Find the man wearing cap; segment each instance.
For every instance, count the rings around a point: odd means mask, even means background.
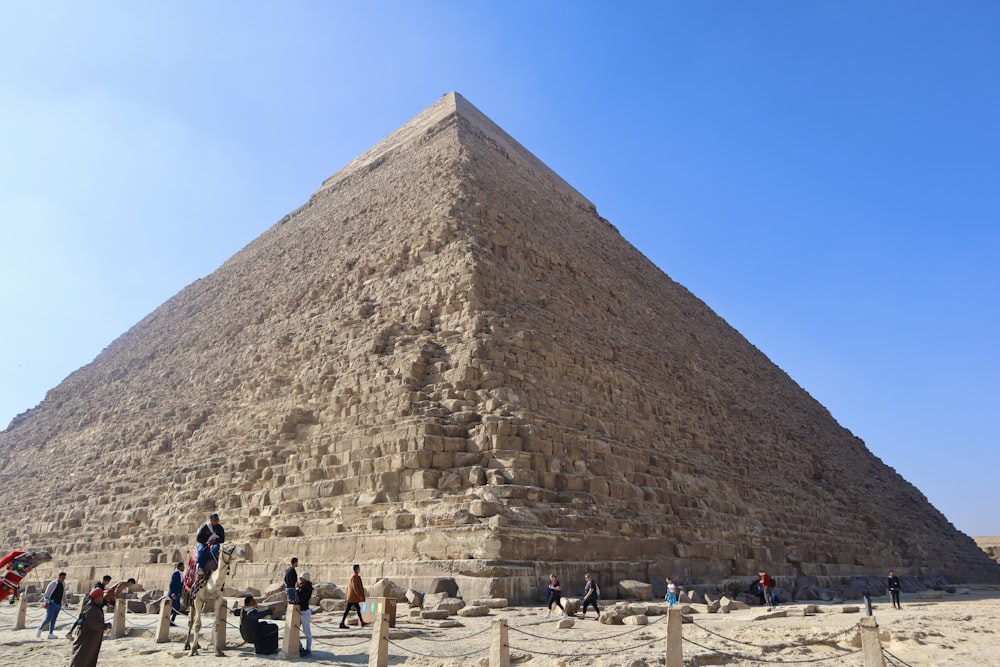
[[[270,607],[263,611],[258,608],[258,603],[252,595],[247,595],[244,600],[244,607],[240,609],[234,609],[232,613],[240,616],[240,630],[241,636],[245,641],[254,644],[255,654],[264,655],[272,654],[278,651],[278,628],[277,624],[259,621],[262,617],[271,615],[274,610]]]
[[[207,522],[201,526],[196,538],[198,545],[198,549],[197,568],[200,574],[205,574],[204,570],[212,545],[222,544],[225,540],[225,532],[224,528],[220,523],[219,515],[213,512]]]
[[[85,608],[81,615],[82,619],[79,632],[74,640],[71,658],[70,667],[96,667],[105,630],[111,627],[111,623],[105,623],[103,607],[105,591],[101,588],[96,587],[90,591]]]
[[[300,624],[306,639],[305,647],[299,646],[300,657],[311,655],[312,634],[311,631],[311,611],[309,605],[313,590],[310,573],[306,571],[300,575],[297,587],[297,603],[300,609]]]

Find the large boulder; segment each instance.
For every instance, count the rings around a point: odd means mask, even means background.
[[[634,580],[623,580],[618,583],[620,595],[626,598],[634,598],[645,601],[652,600],[652,585],[648,583]]]
[[[367,590],[368,597],[382,597],[392,599],[399,601],[406,601],[406,590],[396,584],[390,580],[385,578],[377,579]]]
[[[457,583],[452,577],[443,577],[441,578],[434,578],[431,582],[426,592],[427,594],[438,593],[447,593],[447,597],[459,597],[459,588]]]

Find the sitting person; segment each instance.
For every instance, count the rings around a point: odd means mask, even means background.
[[[243,609],[234,609],[232,614],[240,616],[240,633],[245,642],[254,644],[255,654],[264,655],[272,654],[278,652],[278,626],[273,623],[259,621],[261,618],[272,614],[273,609],[260,610],[257,602],[251,594],[245,597]]]
[[[225,542],[225,528],[221,525],[219,516],[216,512],[210,515],[209,521],[202,525],[196,537],[198,545],[197,568],[199,574],[208,574],[205,568],[212,548]]]

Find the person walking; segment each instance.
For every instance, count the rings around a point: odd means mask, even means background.
[[[175,625],[176,615],[180,612],[181,600],[183,592],[183,572],[185,567],[183,562],[177,562],[169,584],[168,593],[172,609],[170,619],[170,624]]]
[[[597,603],[600,593],[599,588],[592,578],[591,574],[585,573],[585,582],[584,595],[582,603],[581,618],[586,619],[586,615],[588,608],[592,605],[595,611],[597,620],[600,620],[600,612]]]
[[[562,618],[567,618],[566,612],[561,602],[561,585],[554,574],[550,574],[550,580],[548,586],[548,611],[545,617],[550,617],[551,615],[553,603],[563,612]]]
[[[286,570],[284,574],[284,581],[287,604],[296,604],[296,591],[299,578],[297,574],[296,568],[298,564],[298,557],[292,557],[290,561],[290,565]]]
[[[893,570],[890,570],[888,574],[888,590],[893,608],[897,609],[901,609],[900,599],[901,585]]]
[[[360,626],[363,627],[368,624],[363,620],[361,613],[360,603],[365,601],[365,593],[362,581],[360,575],[360,564],[353,564],[353,574],[349,582],[346,599],[347,603],[339,627],[342,629],[348,629],[346,622],[348,614],[352,608],[357,610]]]
[[[111,627],[111,623],[105,623],[103,607],[105,590],[95,587],[89,594],[89,599],[81,616],[80,629],[74,640],[69,667],[96,667],[105,630]]]
[[[308,572],[304,572],[300,575],[297,587],[297,603],[300,609],[300,624],[306,639],[305,647],[299,646],[300,657],[311,655],[312,636],[311,629],[311,610],[309,607],[310,600],[313,592],[313,586],[311,580],[311,574]]]
[[[43,630],[48,626],[48,639],[53,639],[57,637],[54,632],[56,620],[62,608],[65,591],[65,586],[66,572],[60,572],[55,580],[49,583],[45,590],[43,598],[46,615],[45,619],[36,631],[36,638],[40,638]]]

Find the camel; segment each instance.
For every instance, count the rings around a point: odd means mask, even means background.
[[[219,549],[219,561],[218,568],[211,573],[208,579],[198,590],[189,607],[188,630],[185,650],[190,649],[190,656],[198,655],[199,645],[199,636],[202,622],[201,618],[204,604],[212,603],[214,607],[214,617],[216,623],[225,623],[225,600],[222,590],[234,559],[244,555],[244,548],[231,544],[222,544]],[[220,645],[216,642],[216,656],[220,657],[224,656],[224,642]]]
[[[30,551],[15,549],[0,558],[0,602],[10,595],[14,596],[12,603],[18,599],[20,590],[20,584],[23,578],[36,567],[42,563],[50,562],[52,558],[51,553],[44,551]]]

